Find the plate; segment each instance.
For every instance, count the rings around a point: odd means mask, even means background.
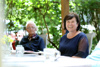
[[[32,54],[43,55],[43,52],[41,51],[37,52],[31,51],[24,51],[24,54]]]

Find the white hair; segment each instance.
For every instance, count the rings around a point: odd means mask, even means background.
[[[28,21],[26,24],[26,28],[28,24],[34,24],[34,25],[36,29],[37,32],[38,29],[36,25],[33,21]]]

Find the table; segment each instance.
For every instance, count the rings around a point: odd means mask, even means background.
[[[97,63],[98,62],[88,59],[74,58],[69,57],[61,56],[55,61],[50,62],[52,61],[45,62],[47,61],[44,61],[44,56],[43,55],[29,54],[25,54],[22,56],[17,56],[16,54],[12,54],[14,55],[11,55],[2,59],[2,64],[3,62],[2,67],[35,67],[33,66],[40,67],[92,67],[96,65]]]

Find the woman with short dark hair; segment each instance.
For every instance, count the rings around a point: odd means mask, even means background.
[[[83,32],[79,31],[80,27],[80,20],[77,14],[75,13],[69,13],[69,14],[65,16],[64,21],[64,23],[65,29],[69,31],[69,32],[61,37],[60,41],[59,50],[61,53],[61,55],[66,56],[68,56],[78,58],[84,58],[88,56],[89,52],[89,45],[87,37]]]

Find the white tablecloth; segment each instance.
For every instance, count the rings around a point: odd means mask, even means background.
[[[69,57],[61,56],[55,61],[50,62],[52,61],[44,61],[44,56],[37,55],[31,54],[26,54],[23,56],[19,56],[13,55],[3,58],[2,61],[3,65],[2,63],[2,67],[35,67],[33,66],[38,67],[93,67],[94,66],[95,67],[98,62],[88,59],[84,59],[74,58]]]

